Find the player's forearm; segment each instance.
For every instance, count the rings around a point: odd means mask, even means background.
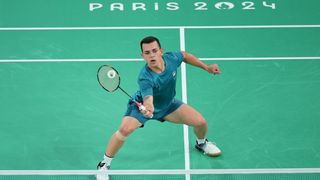
[[[207,71],[208,69],[208,65],[204,63],[196,57],[195,56],[191,54],[186,52],[182,52],[184,57],[184,62],[191,65],[201,68]]]
[[[153,113],[154,109],[153,100],[153,96],[147,96],[143,98],[143,104],[149,112]]]

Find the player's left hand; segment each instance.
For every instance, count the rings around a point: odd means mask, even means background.
[[[220,74],[221,72],[219,68],[218,64],[211,64],[213,65],[209,65],[207,69],[208,72],[212,74]]]

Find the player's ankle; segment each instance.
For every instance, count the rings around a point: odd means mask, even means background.
[[[113,159],[113,157],[109,157],[109,156],[105,154],[102,161],[104,163],[108,166],[110,166],[111,163]]]
[[[206,142],[206,138],[202,139],[198,139],[197,137],[197,140],[196,140],[198,144],[204,144]]]

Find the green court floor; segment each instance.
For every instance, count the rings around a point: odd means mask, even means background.
[[[315,169],[315,173],[293,174],[201,175],[190,175],[190,179],[308,179],[318,179],[320,164],[320,110],[320,37],[320,14],[316,7],[320,5],[319,1],[313,0],[303,3],[297,0],[291,1],[233,1],[218,6],[219,1],[191,1],[157,2],[113,1],[49,1],[32,0],[27,2],[0,0],[0,142],[0,179],[73,179],[95,179],[91,176],[2,176],[1,171],[20,170],[94,170],[102,157],[109,138],[119,126],[128,98],[121,92],[107,93],[99,85],[96,78],[97,69],[103,64],[109,64],[118,69],[121,75],[122,87],[132,94],[138,89],[137,76],[144,63],[141,58],[139,43],[144,36],[153,35],[159,37],[166,51],[175,51],[183,49],[195,55],[208,64],[218,63],[223,74],[212,76],[200,69],[187,65],[185,73],[182,69],[178,74],[177,91],[177,98],[182,99],[202,113],[209,125],[208,138],[216,142],[223,152],[222,156],[214,158],[207,157],[194,149],[195,137],[190,127],[186,136],[182,125],[149,121],[144,128],[136,130],[127,140],[124,146],[113,161],[112,169],[134,170],[217,169],[293,169],[298,168]],[[115,176],[114,179],[186,179],[186,175],[156,175],[154,176]],[[110,10],[111,3],[116,3],[117,7],[123,5],[124,10]],[[100,4],[101,8],[90,11],[90,3]],[[188,141],[187,153],[185,149],[185,137]],[[134,6],[147,9],[133,10]],[[186,84],[182,84],[182,77],[186,79]],[[188,92],[184,98],[182,91]],[[186,155],[190,160],[185,161]]]

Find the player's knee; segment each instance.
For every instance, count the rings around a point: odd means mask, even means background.
[[[123,136],[126,137],[130,135],[134,130],[134,128],[126,127],[122,127],[118,129],[120,130],[116,131]]]
[[[121,134],[121,130],[120,132],[119,130],[114,133],[116,134],[114,134],[117,139],[121,141],[126,141],[124,140],[128,137],[122,133]]]
[[[201,118],[198,119],[196,123],[196,126],[199,127],[206,127],[207,125],[207,123],[205,119],[201,117]]]

